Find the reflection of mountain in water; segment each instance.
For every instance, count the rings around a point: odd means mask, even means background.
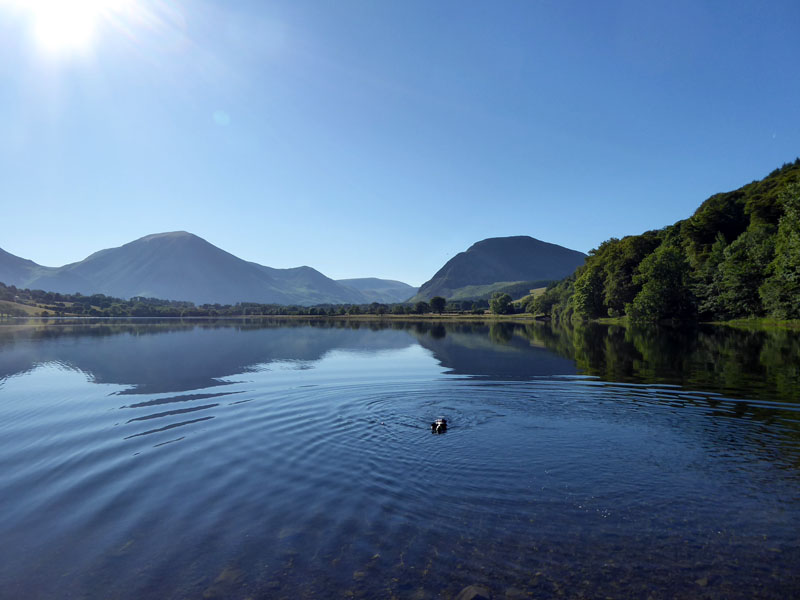
[[[62,324],[52,323],[31,328],[0,328],[0,379],[34,368],[37,364],[57,362],[86,373],[97,383],[111,383],[132,386],[126,393],[167,393],[202,389],[219,385],[222,378],[233,376],[276,361],[315,362],[334,350],[371,352],[404,348],[416,343],[431,351],[440,364],[454,374],[510,379],[576,373],[574,362],[519,334],[523,329],[511,324],[439,324],[403,322],[377,323],[314,321],[275,321],[242,323],[237,321],[200,322],[154,321],[122,321]]]
[[[388,329],[373,331],[367,327],[302,326],[298,323],[243,325],[232,322],[182,324],[174,321],[147,324],[129,323],[64,325],[52,324],[36,328],[0,329],[0,379],[29,370],[42,363],[57,362],[86,373],[97,383],[111,383],[132,386],[126,393],[163,393],[202,389],[221,384],[220,379],[242,373],[276,361],[295,361],[302,364],[317,361],[333,350],[356,351],[374,351],[406,348],[415,342],[405,332]]]
[[[574,361],[559,355],[520,333],[525,331],[524,327],[510,323],[496,323],[489,325],[481,324],[454,324],[430,326],[420,325],[413,330],[420,345],[431,351],[440,363],[454,374],[478,376],[497,379],[524,379],[534,377],[561,375],[572,375],[577,373]]]
[[[165,320],[84,321],[0,327],[0,380],[47,362],[57,362],[85,372],[96,382],[132,386],[128,393],[156,393],[194,390],[219,385],[219,380],[276,361],[315,362],[334,350],[370,352],[406,348],[416,342],[433,353],[435,359],[453,374],[502,379],[519,379],[554,375],[589,374],[611,382],[664,383],[737,396],[794,402],[800,393],[800,333],[793,331],[746,331],[723,327],[705,327],[688,330],[594,325],[558,328],[542,324],[426,322],[362,322],[325,320],[217,321],[186,322]]]
[[[290,362],[307,369],[333,351],[372,353],[403,349],[419,343],[450,374],[505,381],[578,374],[597,376],[602,382],[675,385],[675,393],[659,392],[657,401],[771,423],[776,418],[797,436],[797,399],[800,395],[800,336],[795,332],[742,331],[728,328],[660,329],[595,325],[561,328],[541,324],[372,321],[299,320],[245,321],[116,320],[112,321],[57,321],[29,326],[7,325],[0,327],[0,388],[8,377],[29,371],[42,364],[57,363],[84,373],[94,382],[127,387],[118,393],[145,396],[126,402],[126,439],[163,432],[176,433],[175,429],[214,418],[214,409],[222,403],[233,405],[251,401],[248,390],[234,382],[243,373],[271,368],[270,364]],[[638,392],[621,387],[613,393],[624,404]]]

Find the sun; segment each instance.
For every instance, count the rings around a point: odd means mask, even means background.
[[[58,55],[85,52],[90,49],[93,45],[99,29],[105,21],[112,19],[130,7],[134,0],[25,0],[21,4],[31,17],[32,33],[37,46],[46,53]]]
[[[59,53],[63,51],[85,50],[90,46],[93,39],[99,18],[97,2],[93,0],[80,0],[76,2],[65,2],[57,0],[34,0],[31,7],[34,16],[33,33],[37,44],[45,51],[51,53]]]

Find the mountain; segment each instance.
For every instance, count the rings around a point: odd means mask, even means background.
[[[475,296],[484,294],[487,286],[500,283],[506,285],[519,282],[538,282],[562,279],[573,272],[584,262],[586,254],[524,235],[486,239],[474,244],[448,261],[428,282],[424,283],[412,301],[427,300],[434,296],[441,296],[450,299],[466,299],[471,297],[470,287],[481,290]]]
[[[149,235],[119,247],[99,251],[81,261],[57,268],[47,268],[0,250],[0,281],[20,287],[65,293],[102,294],[124,298],[139,296],[191,301],[197,304],[211,303],[230,304],[249,302],[310,305],[320,303],[367,303],[366,298],[353,288],[345,286],[308,267],[276,269],[243,260],[188,232],[179,231]]]
[[[361,304],[368,303],[367,299],[356,291],[341,284],[310,267],[306,266],[284,269],[278,269],[250,263],[269,276],[277,285],[294,299],[290,302],[277,302],[281,304],[295,304],[304,305],[352,303]]]
[[[399,281],[374,278],[358,278],[356,279],[345,279],[337,280],[339,283],[357,291],[365,297],[368,302],[389,303],[395,303],[404,302],[417,293],[418,289],[405,283]]]

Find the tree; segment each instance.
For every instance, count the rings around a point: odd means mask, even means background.
[[[512,308],[512,304],[511,306],[512,299],[510,295],[506,293],[495,292],[492,297],[489,304],[491,312],[498,315],[511,313]]]
[[[793,319],[800,318],[800,185],[796,183],[789,187],[782,199],[784,209],[775,239],[775,254],[767,269],[767,278],[759,289],[759,293],[766,311],[772,316],[783,319]]]
[[[550,316],[555,320],[569,320],[572,312],[572,300],[574,292],[574,284],[576,275],[574,273],[563,280],[549,286],[543,294],[534,299],[533,306],[535,312]]]
[[[604,302],[606,313],[610,316],[620,316],[624,311],[625,305],[633,301],[641,288],[634,283],[634,276],[637,268],[641,261],[661,244],[660,232],[651,231],[637,236],[628,236],[620,240],[611,240],[603,245],[597,250],[603,250],[607,243],[607,248],[602,257],[604,261],[603,269],[605,273],[604,284]]]
[[[644,259],[639,266],[639,272],[634,279],[635,283],[642,285],[641,291],[636,295],[633,302],[626,307],[626,313],[635,320],[655,321],[666,319],[685,319],[695,315],[695,302],[691,288],[690,267],[681,250],[673,246],[663,245]]]
[[[774,237],[766,225],[757,225],[744,232],[724,250],[724,259],[719,268],[720,294],[718,300],[720,316],[727,318],[734,318],[756,316],[764,312],[759,290],[766,278],[767,269],[774,257]]]
[[[418,301],[414,306],[414,310],[416,314],[422,314],[426,313],[430,311],[430,307],[427,302],[422,301]]]
[[[585,318],[596,318],[602,316],[607,316],[607,310],[604,304],[604,275],[601,265],[596,263],[591,265],[587,265],[575,282],[575,291],[574,296],[575,310],[578,315]]]
[[[715,318],[722,313],[720,303],[722,287],[720,266],[725,258],[724,252],[727,244],[723,234],[719,231],[706,261],[702,268],[696,274],[697,281],[694,291],[697,298],[699,315],[703,318]]]
[[[430,301],[430,307],[433,312],[442,313],[446,305],[446,299],[440,296],[433,296]]]

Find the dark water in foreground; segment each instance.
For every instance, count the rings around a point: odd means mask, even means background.
[[[800,334],[704,329],[686,332],[595,327],[561,331],[543,325],[266,323],[52,322],[24,327],[13,321],[0,323],[0,598],[453,598],[468,584],[486,585],[495,598],[793,598],[800,594]],[[432,435],[428,423],[441,414],[451,422],[445,435]]]

